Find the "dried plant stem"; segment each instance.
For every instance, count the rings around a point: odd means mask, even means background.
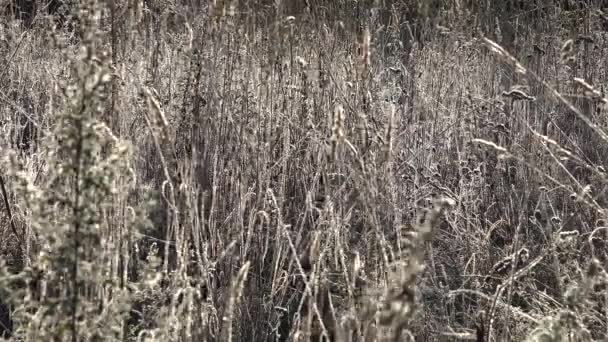
[[[9,201],[8,202],[8,197],[7,192],[5,187],[5,183],[2,175],[0,175],[0,189],[2,192],[5,207],[9,221],[12,232],[18,240],[21,246],[24,247],[24,242],[22,237],[18,234],[14,221]]]
[[[249,269],[251,263],[248,260],[241,268],[238,273],[236,278],[233,280],[229,295],[227,307],[223,317],[222,341],[226,341],[231,342],[233,335],[233,324],[235,307],[238,303],[242,295],[243,290],[246,280]]]

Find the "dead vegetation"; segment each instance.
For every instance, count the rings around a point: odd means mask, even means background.
[[[606,188],[607,102],[604,90],[607,15],[598,2],[550,1],[546,2],[488,1],[490,5],[406,1],[189,1],[86,1],[30,9],[26,19],[0,1],[0,72],[0,337],[8,340],[285,341],[521,341],[600,341],[608,338]]]

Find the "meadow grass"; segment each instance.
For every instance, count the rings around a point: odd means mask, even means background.
[[[396,3],[392,8],[344,2],[310,4],[224,1],[195,2],[89,0],[65,6],[61,23],[42,9],[26,24],[7,12],[0,23],[0,173],[3,199],[0,212],[0,337],[7,340],[286,341],[521,341],[599,341],[608,338],[606,219],[606,98],[604,92],[606,39],[601,8],[593,4],[577,10],[555,6],[536,27],[528,18],[508,45],[499,24],[485,32],[480,28],[491,19],[479,14],[474,28],[461,17],[479,7],[444,6],[437,22],[423,26],[405,22]]]

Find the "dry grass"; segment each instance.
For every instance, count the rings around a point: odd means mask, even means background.
[[[606,41],[603,14],[595,4],[575,9],[554,5],[535,23],[523,9],[517,16],[521,27],[512,43],[484,9],[456,4],[442,7],[435,22],[406,21],[399,13],[420,16],[436,11],[429,5],[408,8],[392,1],[393,11],[361,4],[310,1],[309,7],[280,2],[211,1],[208,5],[182,1],[87,1],[62,15],[62,27],[41,9],[28,25],[5,12],[0,27],[0,177],[4,186],[0,208],[0,336],[7,340],[286,341],[442,341],[463,340],[598,341],[608,338],[606,176],[608,142],[604,86]],[[473,24],[461,18],[476,10]]]

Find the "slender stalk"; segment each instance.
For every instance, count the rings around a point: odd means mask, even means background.
[[[23,238],[18,234],[13,218],[12,213],[8,199],[8,197],[3,177],[0,174],[0,186],[2,193],[6,210],[9,219],[10,225],[12,232],[19,241],[21,246],[23,246]]]
[[[74,245],[72,271],[72,284],[73,288],[72,299],[72,315],[71,319],[72,341],[77,342],[78,338],[77,313],[79,297],[78,296],[78,271],[80,239],[80,232],[82,217],[81,218],[80,203],[81,192],[80,185],[80,178],[82,170],[81,165],[83,143],[83,117],[76,121],[78,136],[78,141],[76,145],[76,153],[73,162],[75,177],[73,209],[74,227],[74,232],[73,241]],[[80,115],[84,115],[85,107],[82,105]]]

